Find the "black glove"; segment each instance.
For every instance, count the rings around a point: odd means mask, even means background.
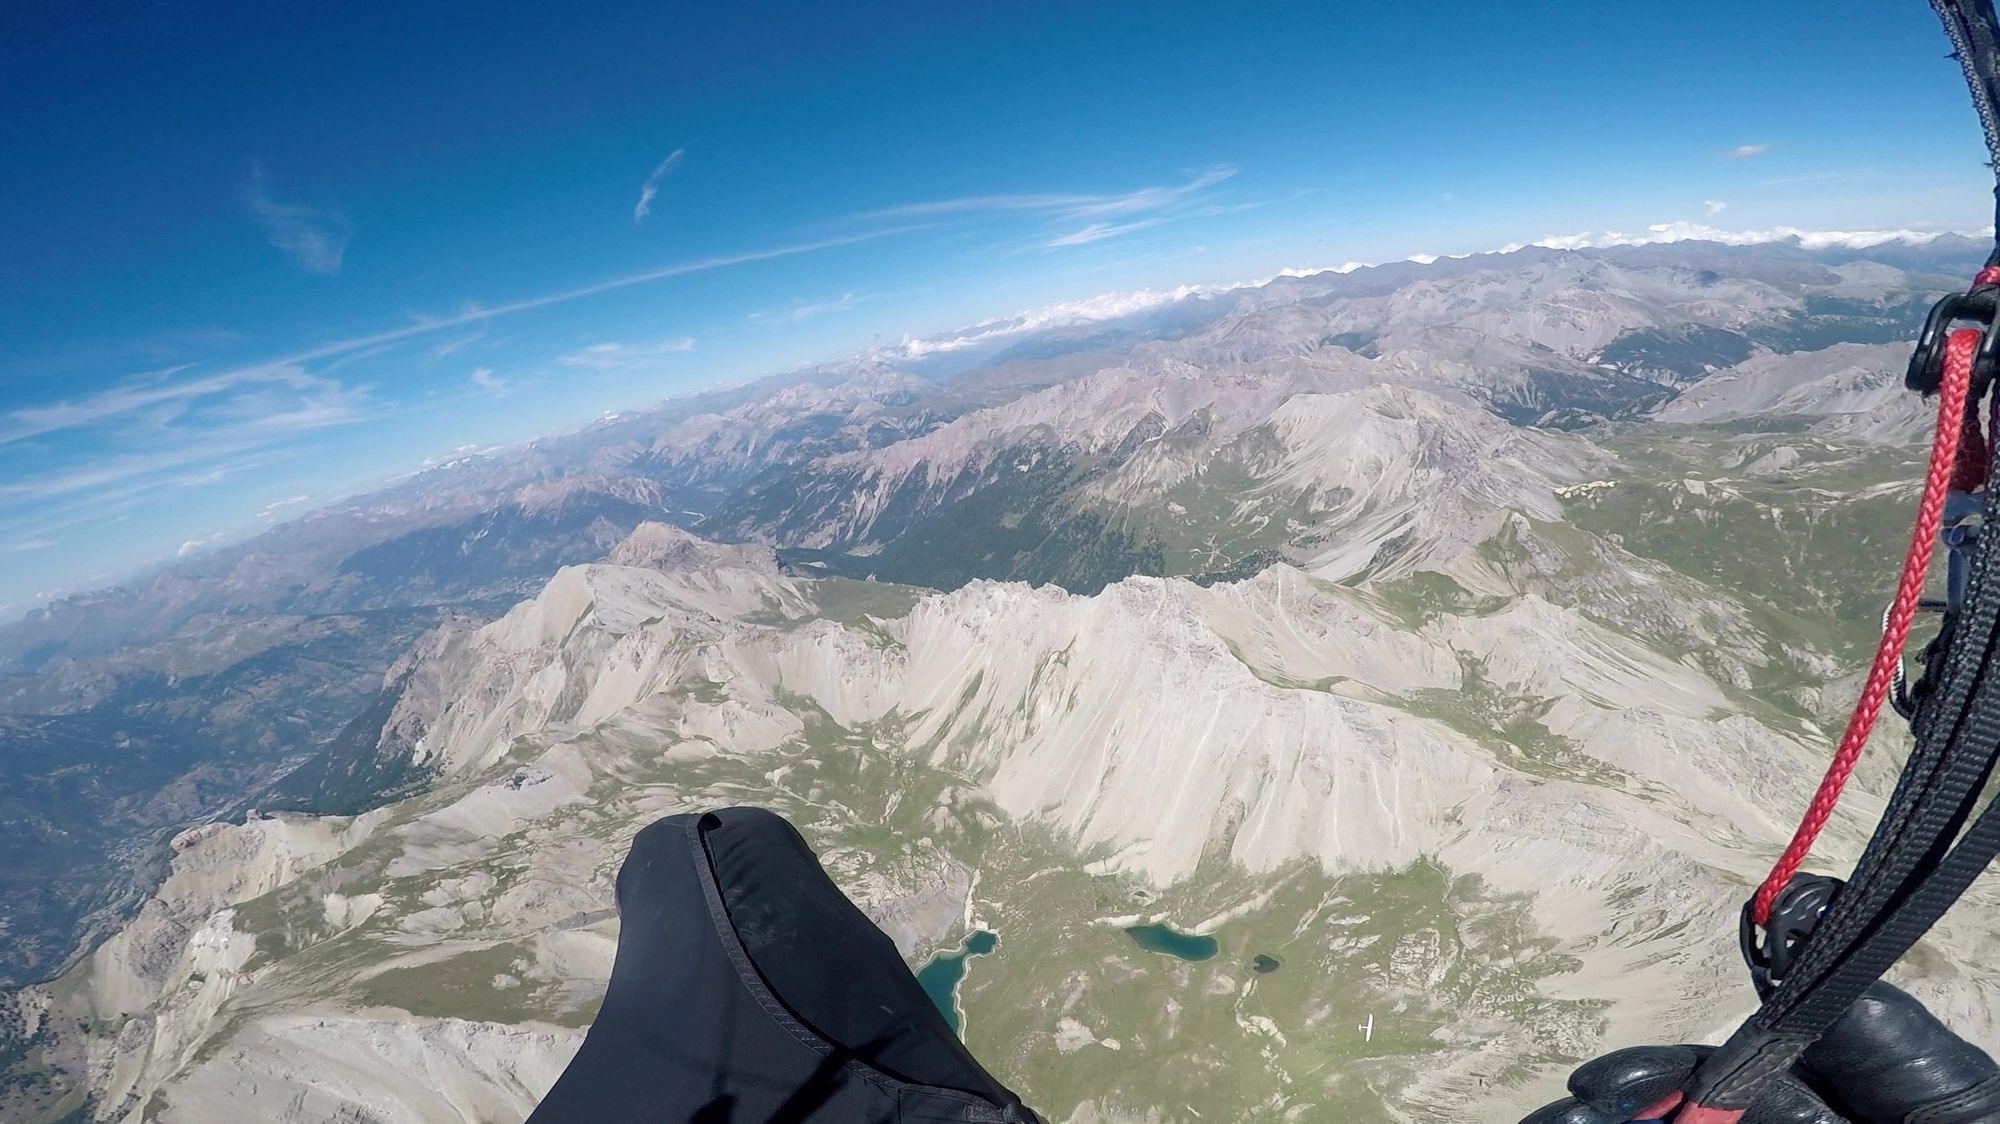
[[[1743,1116],[1739,1124],[1995,1124],[2000,1121],[2000,1071],[1986,1053],[1957,1037],[1910,995],[1879,981],[1808,1051],[1791,1073]],[[1597,1058],[1576,1069],[1568,1083],[1572,1096],[1534,1112],[1521,1124],[1609,1124],[1666,1117],[1679,1105],[1679,1094],[1701,1059],[1714,1051],[1712,1046],[1633,1047]]]

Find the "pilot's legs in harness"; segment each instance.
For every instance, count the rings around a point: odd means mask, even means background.
[[[799,833],[779,815],[752,807],[664,818],[638,834],[616,882],[622,932],[608,994],[582,1048],[532,1117],[531,1124],[646,1122],[650,1124],[742,1124],[984,1121],[1029,1123],[1038,1119],[967,1053],[886,937],[832,883]]]

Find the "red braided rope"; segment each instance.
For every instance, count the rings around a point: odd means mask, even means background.
[[[1979,330],[1963,329],[1950,333],[1945,349],[1935,436],[1916,521],[1895,598],[1864,687],[1835,754],[1804,817],[1789,844],[1753,898],[1752,917],[1759,926],[1767,924],[1774,901],[1804,861],[1832,813],[1854,769],[1893,681],[1924,584],[1965,424],[1967,398],[1975,356],[1983,335]],[[1981,283],[1988,283],[1988,271],[1980,272]]]

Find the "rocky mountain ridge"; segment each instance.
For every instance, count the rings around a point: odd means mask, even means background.
[[[7,1109],[30,1117],[503,1119],[526,1111],[594,1010],[615,929],[605,891],[626,837],[654,815],[714,802],[772,803],[801,821],[835,873],[916,961],[978,923],[1000,927],[1008,954],[982,959],[965,996],[972,1044],[1069,1121],[1147,1119],[1167,1093],[1227,1117],[1247,1103],[1336,1106],[1354,1119],[1435,1119],[1476,1094],[1496,1112],[1538,1096],[1562,1061],[1651,1025],[1701,1035],[1742,995],[1709,940],[1805,795],[1872,627],[1927,420],[1896,388],[1900,332],[1950,256],[1685,246],[1436,262],[1302,278],[1010,342],[941,385],[880,356],[681,403],[446,468],[0,635],[0,736],[27,748],[9,785],[78,797],[25,833],[5,892],[17,962],[61,977],[14,993]],[[1161,920],[1223,933],[1232,957],[1202,969],[1133,960],[1118,919]],[[1918,987],[1985,1033],[1968,930],[1950,928],[1919,967]],[[1391,1050],[1360,1054],[1336,1031],[1357,1004],[1405,1019]],[[1276,949],[1299,973],[1253,982],[1234,960]],[[323,1097],[296,1084],[303,1072],[340,1074]],[[1828,858],[1852,851],[1867,795]],[[1889,764],[1873,756],[1862,783],[1879,791]],[[1137,1007],[1117,980],[1147,981]]]
[[[1700,1037],[1749,1001],[1721,947],[1735,904],[1807,795],[1825,734],[1780,714],[1741,714],[1727,684],[1530,592],[1483,599],[1331,585],[1283,565],[1229,585],[1133,577],[1092,596],[985,581],[940,594],[788,573],[767,555],[649,524],[604,564],[564,569],[536,599],[428,656],[452,691],[409,749],[436,770],[431,791],[353,820],[283,817],[187,833],[163,902],[69,978],[22,999],[81,1074],[98,1113],[173,1121],[229,1115],[304,1121],[335,1111],[443,1121],[522,1113],[557,1071],[602,986],[616,920],[605,908],[623,841],[652,818],[681,808],[755,799],[795,816],[862,902],[920,956],[979,919],[1021,952],[973,1014],[1004,1005],[1009,1031],[974,1047],[1060,1119],[1141,1119],[1161,1071],[1221,1064],[1258,1040],[1218,1028],[1259,1017],[1253,991],[1153,1028],[1105,981],[1048,974],[1077,932],[1159,913],[1224,934],[1268,924],[1325,946],[1292,961],[1338,991],[1356,987],[1430,1029],[1418,1051],[1356,1057],[1334,1021],[1284,1013],[1285,1051],[1241,1056],[1238,1082],[1205,1095],[1344,1105],[1356,1079],[1385,1118],[1428,1118],[1472,1100],[1499,1114],[1540,1098],[1559,1063],[1639,1033]],[[1394,911],[1351,883],[1428,864],[1467,886],[1443,904],[1453,927],[1387,932],[1359,947],[1338,935],[1350,914]],[[1983,970],[1964,958],[1978,925],[1960,919],[1939,934],[1918,988],[1986,1034]],[[1061,1068],[1064,1018],[1152,1051],[1146,1082],[1108,1082],[1083,1059]],[[1053,912],[1024,889],[1039,879],[1096,886],[1096,908],[1068,898]],[[1347,1076],[1297,1082],[1290,1049],[1325,1050]],[[1480,917],[1510,901],[1520,946],[1473,936]],[[1858,824],[1838,825],[1829,858],[1859,849]],[[1030,855],[1034,878],[978,878]],[[1436,995],[1462,993],[1474,1014],[1436,1006]],[[1291,906],[1286,891],[1314,881],[1328,887]],[[117,1035],[77,1033],[110,1020]]]

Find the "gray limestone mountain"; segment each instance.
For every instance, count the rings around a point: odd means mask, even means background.
[[[1565,1062],[1644,1034],[1712,1034],[1744,1008],[1728,918],[1816,776],[1899,546],[1925,419],[1894,387],[1901,336],[1969,250],[1948,241],[1862,252],[1692,245],[1507,255],[1292,278],[1095,319],[1012,322],[627,416],[515,449],[475,455],[0,633],[8,843],[6,954],[16,980],[54,977],[6,996],[0,1113],[24,1119],[517,1119],[558,1071],[600,999],[616,929],[607,881],[633,831],[670,810],[747,801],[785,810],[914,963],[982,925],[1002,936],[963,984],[967,1042],[1058,1121],[1152,1120],[1185,1106],[1208,1118],[1493,1119],[1546,1093]],[[1913,963],[1913,985],[1991,1042],[1974,929],[1953,921]],[[1144,920],[1212,933],[1226,955],[1192,964],[1138,949],[1121,928]],[[1869,804],[1828,841],[1828,862],[1853,854]],[[1877,754],[1862,787],[1879,793],[1889,765]],[[1348,1026],[1374,1012],[1376,1037],[1357,1043]]]
[[[1928,436],[1936,419],[1930,403],[1908,392],[1903,385],[1910,349],[1908,344],[1839,344],[1820,351],[1785,355],[1764,353],[1710,375],[1655,411],[1654,416],[1665,422],[1686,423],[1778,415],[1812,419],[1815,430],[1886,444],[1907,444]]]
[[[1824,732],[1582,612],[1529,592],[1474,591],[1446,577],[1340,586],[1280,564],[1239,583],[1132,577],[1092,595],[982,581],[945,593],[788,572],[762,554],[647,525],[607,563],[563,569],[536,598],[424,657],[450,693],[415,700],[385,721],[433,771],[428,790],[355,818],[282,815],[196,829],[177,838],[174,875],[140,917],[65,978],[14,997],[40,1061],[76,1077],[50,1088],[49,1112],[89,1101],[96,1119],[465,1120],[519,1117],[554,1077],[600,999],[616,932],[609,882],[630,835],[660,814],[745,801],[775,806],[800,822],[835,874],[915,959],[978,927],[1003,934],[964,985],[967,1043],[1056,1120],[1143,1120],[1167,1111],[1370,1120],[1500,1118],[1547,1093],[1550,1072],[1612,1041],[1714,1034],[1749,1005],[1728,941],[1735,907],[1809,791]],[[1976,923],[1958,920],[1931,938],[1915,985],[1981,1038],[1993,1033]],[[1151,919],[1214,934],[1228,955],[1188,965],[1132,946],[1120,927]],[[1828,851],[1852,857],[1861,825],[1842,821]],[[1266,980],[1245,966],[1267,952],[1287,966]],[[1358,1042],[1350,1024],[1372,1012],[1379,1032]]]
[[[353,810],[415,780],[394,762],[369,762],[352,745],[389,668],[427,632],[486,621],[540,587],[561,565],[600,559],[644,520],[681,516],[717,488],[712,442],[681,462],[635,468],[662,434],[713,425],[714,411],[743,407],[742,419],[769,417],[765,428],[733,434],[771,457],[793,447],[822,452],[897,432],[878,415],[907,393],[896,380],[808,375],[751,393],[723,392],[657,410],[644,424],[609,421],[577,434],[427,472],[389,491],[335,506],[129,586],[73,599],[0,631],[0,713],[33,722],[33,733],[9,738],[3,767],[14,791],[38,795],[5,805],[13,863],[0,877],[0,910],[9,918],[10,938],[0,946],[0,981],[18,983],[62,971],[140,904],[157,883],[173,829],[257,806]],[[154,747],[140,770],[59,748],[102,739],[103,730],[132,732],[133,744]],[[110,803],[146,805],[158,815],[102,814]],[[842,426],[864,414],[872,419],[866,431]]]
[[[1523,509],[1547,520],[1557,517],[1555,489],[1585,479],[1601,460],[1586,443],[1510,425],[1467,402],[1402,387],[1292,373],[1217,375],[1183,366],[1162,375],[1114,368],[959,418],[916,439],[824,459],[777,489],[753,488],[714,521],[727,536],[773,540],[823,552],[807,557],[838,570],[931,585],[983,578],[1028,577],[1086,591],[1133,572],[1225,577],[1282,558],[1331,577],[1403,574],[1486,535],[1499,511]]]

